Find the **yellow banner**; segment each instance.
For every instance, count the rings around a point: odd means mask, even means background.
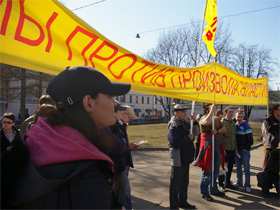
[[[266,105],[268,101],[267,79],[251,79],[243,77],[223,66],[215,63],[195,68],[178,68],[154,63],[146,60],[124,49],[107,39],[76,16],[56,0],[44,0],[40,1],[36,0],[0,0],[0,62],[54,75],[57,74],[67,66],[87,65],[94,67],[103,73],[113,81],[122,82],[126,82],[132,84],[132,89],[138,92],[147,94],[165,96],[182,99],[221,104],[236,104],[259,105]]]
[[[217,0],[206,0],[206,5],[204,21],[206,22],[206,25],[203,33],[202,38],[206,45],[208,50],[213,57],[215,57],[217,53],[214,47],[214,43],[216,34],[217,24],[218,19],[217,18]]]

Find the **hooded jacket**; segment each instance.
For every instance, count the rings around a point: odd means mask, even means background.
[[[83,209],[87,208],[96,209],[110,209],[112,189],[112,170],[113,164],[111,159],[75,129],[65,126],[51,126],[42,118],[38,118],[37,122],[29,130],[26,135],[26,145],[29,151],[30,157],[30,163],[27,172],[22,176],[17,185],[19,189],[17,190],[14,201],[21,208],[29,208],[40,209],[44,208],[53,209]]]
[[[111,125],[111,132],[115,135],[116,139],[115,143],[109,155],[112,159],[114,162],[115,168],[115,172],[118,174],[125,170],[126,167],[129,167],[134,168],[133,164],[131,151],[129,148],[129,142],[127,132],[127,125],[124,123],[120,121],[116,122],[112,127]]]

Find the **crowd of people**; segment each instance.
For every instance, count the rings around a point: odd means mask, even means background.
[[[241,190],[248,193],[251,193],[250,152],[253,142],[253,131],[245,117],[244,111],[240,108],[226,107],[223,112],[220,110],[215,110],[214,104],[208,104],[204,105],[204,114],[196,117],[186,115],[188,108],[178,104],[174,108],[174,115],[171,119],[168,125],[169,130],[168,137],[170,149],[171,165],[170,190],[170,208],[175,209],[182,208],[195,209],[195,206],[187,202],[187,195],[189,179],[189,165],[192,164],[201,168],[202,172],[200,187],[200,191],[203,199],[207,201],[214,201],[212,196],[225,196],[225,189]],[[274,105],[271,111],[271,115],[262,124],[262,138],[265,149],[265,154],[263,171],[257,174],[258,182],[258,186],[262,188],[263,195],[266,197],[270,196],[269,190],[275,186],[278,199],[280,195],[280,176],[279,172],[280,158],[279,139],[280,141],[280,105]],[[235,164],[237,174],[235,184],[232,180],[232,171]],[[195,121],[191,129],[191,121]]]
[[[129,84],[113,83],[101,73],[91,67],[68,67],[49,82],[46,93],[39,100],[37,111],[23,122],[19,128],[15,127],[15,114],[6,112],[2,117],[1,140],[1,208],[64,209],[133,209],[129,179],[129,169],[133,167],[133,163],[131,151],[138,149],[139,144],[128,142],[127,127],[130,121],[136,118],[132,108],[115,100],[115,96],[125,95],[131,89]],[[240,109],[236,111],[232,107],[227,107],[224,112],[215,110],[215,106],[209,104],[204,106],[204,114],[196,117],[188,116],[186,106],[177,103],[174,107],[174,115],[168,124],[168,143],[170,148],[171,166],[170,187],[169,191],[170,209],[184,208],[189,209],[197,208],[188,202],[188,192],[190,165],[192,164],[202,169],[202,175],[200,187],[202,198],[208,201],[213,201],[213,196],[225,196],[225,188],[243,189],[247,192],[251,192],[250,179],[250,149],[253,142],[252,130],[248,122],[244,118],[244,112]],[[279,163],[279,153],[280,105],[272,107],[272,115],[263,123],[262,132],[265,148],[264,171],[258,175],[259,182],[264,194],[268,194],[271,187],[275,186],[279,196]],[[237,181],[234,185],[231,180],[232,169],[235,163],[237,168]],[[243,173],[246,179],[243,182]]]

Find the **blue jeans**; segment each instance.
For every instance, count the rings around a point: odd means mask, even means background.
[[[240,151],[239,152],[240,158],[236,156],[237,174],[237,183],[239,186],[243,186],[243,170],[242,170],[244,167],[245,181],[245,187],[250,187],[250,151],[243,149]]]
[[[217,183],[217,179],[219,174],[220,162],[220,156],[218,151],[215,151],[214,164],[214,184],[212,187],[212,171],[207,172],[203,171],[201,179],[200,190],[201,190],[201,194],[205,195],[209,195],[210,191],[212,193],[214,193],[218,191]]]

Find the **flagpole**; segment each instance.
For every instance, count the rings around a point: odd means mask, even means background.
[[[195,105],[195,101],[192,101],[191,114],[191,120],[190,124],[191,122],[190,127],[190,134],[193,138],[193,128],[194,122],[193,118]]]
[[[212,118],[212,156],[212,170],[211,177],[212,181],[211,182],[212,188],[214,187],[214,183],[215,179],[214,180],[215,170],[215,160],[214,162],[215,156],[215,123],[215,113],[213,113]],[[206,3],[206,5],[204,13],[203,26],[206,16],[206,12],[207,12],[209,8],[207,8],[209,1],[207,0]],[[209,49],[208,45],[205,43],[209,52],[211,57],[214,57],[214,64],[216,63],[216,51],[215,54],[215,58],[212,54],[210,50]],[[214,90],[214,97],[213,106],[215,106],[216,105],[215,92]],[[215,70],[215,75],[216,73],[216,65],[214,65]],[[202,38],[203,36],[203,31],[202,33]],[[211,24],[209,23],[207,22],[207,24]],[[213,40],[213,44],[214,46],[214,42]],[[217,7],[217,5],[214,6]],[[218,10],[214,11],[217,12],[217,11]],[[212,4],[211,6],[213,6]],[[216,17],[217,19],[217,16]],[[203,28],[204,30],[204,27]]]
[[[215,133],[214,135],[215,129],[215,113],[213,113],[212,118],[212,178],[211,176],[212,180],[212,188],[214,188],[214,183],[215,179],[214,174],[215,176]],[[214,91],[214,103],[213,101],[214,107],[216,103],[215,98],[215,89]],[[216,75],[216,66],[214,67],[215,73]]]
[[[215,127],[215,113],[213,113],[212,118],[212,180],[211,184],[213,189],[214,185],[214,175],[215,173],[214,174],[215,165],[214,167],[215,161],[214,163],[215,154],[214,156],[215,150],[215,133],[214,135]]]

